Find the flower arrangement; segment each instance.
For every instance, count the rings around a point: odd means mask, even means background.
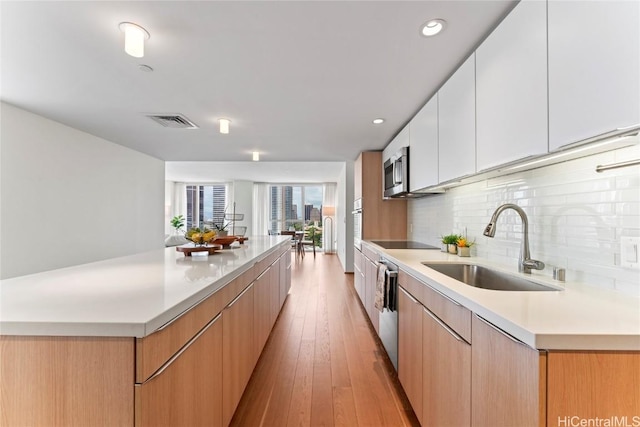
[[[460,236],[457,242],[457,252],[458,256],[463,257],[469,257],[470,255],[470,249],[475,243],[475,239],[474,241],[470,241],[465,237]]]
[[[468,239],[466,238],[461,236],[457,239],[456,244],[459,247],[471,247],[475,244],[475,240],[473,241],[466,240]]]

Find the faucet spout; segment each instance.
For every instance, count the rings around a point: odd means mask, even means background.
[[[518,271],[525,273],[530,274],[532,269],[541,270],[545,268],[545,264],[543,262],[531,259],[530,255],[528,233],[528,219],[524,210],[517,205],[508,203],[510,204],[504,204],[498,207],[493,214],[488,225],[485,228],[483,234],[488,237],[493,238],[495,235],[497,220],[501,213],[508,209],[516,211],[520,216],[523,226],[523,234],[521,248],[519,256]]]

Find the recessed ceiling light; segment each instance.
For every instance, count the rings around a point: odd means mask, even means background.
[[[129,22],[123,22],[118,25],[120,29],[125,35],[125,52],[130,55],[139,58],[144,57],[144,41],[150,39],[150,34],[142,27],[136,24]]]
[[[252,154],[252,160],[255,161],[259,161],[260,159],[260,153],[256,151],[255,150]]]
[[[225,118],[220,118],[219,121],[219,132],[222,134],[229,134],[230,128],[230,120]]]
[[[444,28],[446,24],[446,21],[439,19],[432,19],[423,24],[420,30],[421,34],[426,37],[434,36],[441,32]]]
[[[385,119],[381,118],[375,118],[377,119],[373,119],[372,122],[374,124],[380,124],[384,123]]]

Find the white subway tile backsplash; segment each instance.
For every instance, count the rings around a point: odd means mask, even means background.
[[[411,239],[438,245],[440,236],[455,231],[466,229],[469,238],[477,241],[471,253],[515,269],[520,249],[522,226],[519,216],[514,211],[506,211],[499,217],[495,239],[484,237],[482,233],[494,210],[501,204],[514,203],[524,208],[529,220],[529,235],[532,256],[545,262],[548,266],[543,274],[550,276],[553,266],[560,266],[567,269],[567,281],[574,280],[632,295],[640,295],[640,270],[620,268],[620,236],[640,236],[640,175],[638,166],[595,173],[595,166],[640,158],[640,145],[638,145],[524,172],[520,172],[450,189],[446,193],[409,201],[408,220],[413,226],[413,232],[408,232]]]
[[[615,213],[618,215],[631,215],[640,216],[640,203],[628,202],[630,203],[619,203],[615,205],[616,209]]]

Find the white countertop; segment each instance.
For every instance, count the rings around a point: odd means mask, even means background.
[[[0,281],[0,335],[92,336],[144,337],[206,297],[219,289],[284,243],[289,241],[290,236],[251,236],[248,241],[236,248],[222,250],[202,260],[192,257],[186,257],[173,247],[97,262],[29,275]]]
[[[515,265],[511,268],[493,264],[484,259],[476,257],[460,257],[435,250],[416,250],[394,249],[386,250],[369,242],[371,247],[409,274],[433,287],[528,345],[538,349],[592,350],[640,350],[640,299],[617,292],[573,282],[558,283],[549,277],[549,272],[526,274],[518,273]],[[499,291],[477,288],[469,286],[422,265],[423,261],[441,261],[478,264],[490,267],[540,283],[563,288],[559,291],[527,292]]]

